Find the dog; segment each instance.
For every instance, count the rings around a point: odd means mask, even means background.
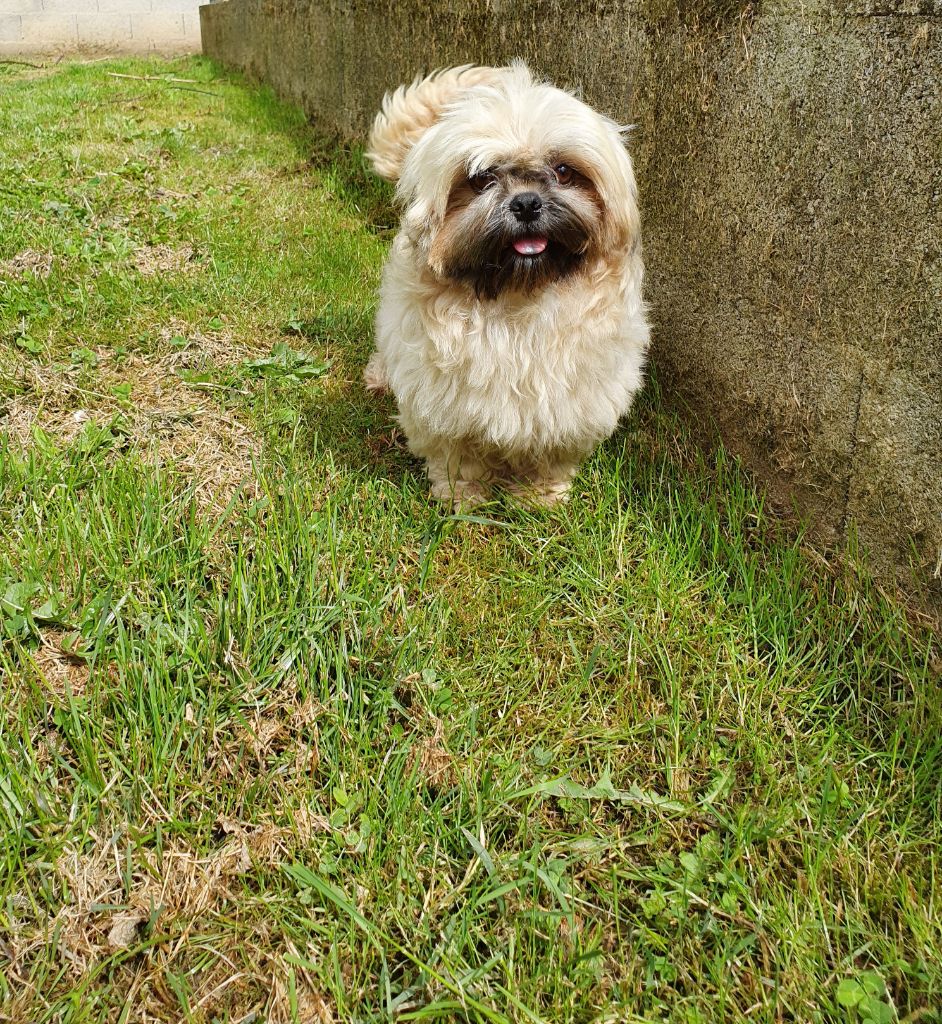
[[[439,71],[387,94],[372,128],[366,155],[379,175],[393,183],[403,216],[383,272],[376,322],[376,347],[363,374],[369,390],[391,391],[398,405],[398,419],[412,453],[424,459],[433,497],[461,509],[488,499],[495,484],[546,506],[566,498],[581,461],[614,430],[642,385],[650,332],[642,295],[643,267],[636,182],[620,127],[571,94],[536,79],[523,63],[502,67],[463,66]]]

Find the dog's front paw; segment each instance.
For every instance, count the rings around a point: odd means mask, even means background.
[[[535,504],[545,507],[551,507],[558,504],[567,502],[571,495],[571,481],[567,479],[547,482],[533,490],[531,499]]]
[[[444,481],[433,483],[431,487],[431,496],[436,500],[446,504],[450,504],[455,512],[467,511],[485,502],[489,496],[488,487],[479,481]]]
[[[569,500],[571,489],[571,478],[561,478],[557,479],[543,479],[509,482],[507,489],[517,499],[525,503],[542,507],[551,507]]]
[[[507,486],[508,491],[522,502],[542,507],[550,507],[569,500],[573,480],[579,467],[575,464],[561,462],[539,470],[527,472],[510,481]]]

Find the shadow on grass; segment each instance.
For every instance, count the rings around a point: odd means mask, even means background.
[[[316,457],[320,452],[329,452],[340,468],[388,481],[400,487],[407,477],[416,478],[425,487],[423,464],[407,450],[403,436],[396,424],[396,408],[394,400],[388,396],[373,396],[366,391],[359,378],[345,381],[328,396],[310,394],[302,399],[300,409],[303,432],[299,441]]]
[[[270,87],[254,84],[242,92],[241,101],[250,122],[281,133],[292,144],[300,163],[285,173],[311,176],[313,183],[331,192],[338,202],[375,234],[392,237],[399,220],[392,187],[373,172],[364,154],[366,140],[352,141],[315,123],[298,108],[280,100]],[[205,65],[213,80],[243,86],[247,84],[245,77],[204,58]]]
[[[410,455],[395,424],[396,405],[390,397],[369,395],[362,382],[362,372],[373,346],[372,310],[349,303],[327,303],[316,311],[299,310],[297,319],[282,326],[285,342],[318,351],[331,361],[330,384],[302,389],[294,407],[300,416],[296,439],[299,450],[317,458],[328,451],[340,468],[388,480],[399,486],[411,475],[425,484],[421,463]],[[364,148],[327,131],[312,122],[296,107],[282,102],[270,87],[254,85],[239,94],[247,121],[279,133],[291,144],[299,163],[281,172],[330,193],[344,212],[381,238],[392,239],[399,221],[391,186],[373,173],[364,155]],[[241,75],[204,58],[203,64],[212,81],[244,85],[247,80]]]

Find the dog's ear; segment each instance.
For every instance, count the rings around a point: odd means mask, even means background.
[[[429,127],[433,125],[447,107],[465,91],[478,85],[496,83],[506,69],[467,65],[435,71],[426,77],[418,77],[411,84],[401,86],[385,96],[379,113],[376,117],[369,138],[367,156],[380,176],[391,182],[398,181],[408,152]]]
[[[625,136],[631,127],[622,127],[607,118],[603,118],[608,145],[596,155],[602,166],[602,170],[597,181],[606,210],[604,220],[605,245],[615,250],[634,246],[640,237],[640,217],[638,205],[638,191],[632,161],[625,144]]]

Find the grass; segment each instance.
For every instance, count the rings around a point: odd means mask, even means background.
[[[828,561],[808,549],[723,449],[704,455],[659,405],[655,384],[630,420],[585,466],[570,506],[542,513],[498,502],[469,517],[447,515],[429,503],[420,470],[398,442],[391,405],[368,400],[360,384],[377,281],[392,222],[388,196],[350,155],[325,147],[297,113],[200,59],[4,69],[0,85],[0,667],[4,696],[0,718],[0,1020],[21,1022],[638,1021],[938,1021],[942,994],[942,711],[939,646],[928,627],[871,584],[850,556]]]

